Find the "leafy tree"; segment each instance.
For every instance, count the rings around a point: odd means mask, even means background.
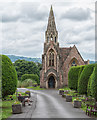
[[[11,61],[8,57],[4,55],[0,55],[0,59],[2,59],[2,97],[4,97],[11,94],[15,93],[17,86],[17,74],[15,69]]]
[[[21,76],[25,74],[37,74],[39,77],[40,75],[38,66],[34,63],[35,62],[22,60],[18,60],[16,61],[15,61],[14,65],[17,72],[18,78],[18,80],[21,80]]]
[[[37,65],[39,69],[40,72],[42,69],[42,64],[38,62],[37,61]]]

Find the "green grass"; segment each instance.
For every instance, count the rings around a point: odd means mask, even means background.
[[[16,95],[14,95],[12,96],[13,100],[9,100],[9,101],[7,100],[11,98],[9,98],[10,94],[8,97],[7,96],[5,102],[3,99],[2,104],[2,118],[7,118],[12,115],[12,105],[16,100]]]
[[[37,90],[45,90],[45,88],[40,88],[40,86],[35,87],[33,86],[29,87],[26,88],[30,89]]]
[[[12,105],[16,100],[16,94],[12,95],[8,95],[6,98],[5,96],[6,100],[2,100],[2,103],[0,103],[0,107],[2,107],[2,113],[1,114],[3,119],[10,117],[12,114]],[[25,93],[17,92],[20,93],[23,95],[25,95]],[[13,100],[11,100],[10,96],[12,96]],[[8,100],[9,98],[9,102]]]

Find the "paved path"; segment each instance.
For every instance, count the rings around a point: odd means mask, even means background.
[[[62,98],[59,94],[58,96],[58,91],[54,90],[45,90],[43,91],[38,91],[37,94],[38,92],[37,97],[37,105],[35,110],[33,114],[32,113],[32,118],[90,118],[84,114],[86,113],[81,110],[76,108],[75,107],[74,109],[72,103],[67,103],[64,98]]]
[[[81,111],[83,110],[77,108],[73,108],[73,107],[72,103],[66,102],[64,98],[63,98],[59,95],[57,90],[47,90],[35,91],[31,90],[29,91],[37,93],[37,102],[35,110],[31,112],[31,110],[28,112],[32,114],[28,115],[27,114],[28,118],[89,118],[86,114],[85,116],[85,112]],[[25,89],[18,89],[21,91],[25,91]]]

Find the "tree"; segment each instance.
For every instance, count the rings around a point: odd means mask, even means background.
[[[15,93],[17,86],[17,74],[15,69],[11,61],[8,57],[4,55],[0,55],[0,59],[2,59],[2,97],[4,97],[11,94]]]
[[[37,65],[39,69],[40,72],[42,69],[42,64],[38,62],[37,61]]]
[[[16,60],[18,61],[15,61],[14,65],[17,72],[18,78],[18,80],[21,80],[21,76],[25,74],[38,74],[36,75],[40,76],[39,72],[39,68],[38,67],[34,62],[30,61],[20,60]]]

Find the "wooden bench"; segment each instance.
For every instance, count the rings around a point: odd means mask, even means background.
[[[92,112],[94,116],[95,115],[96,117],[97,109],[97,102],[95,105],[91,105],[87,104],[86,113],[87,114],[89,115],[87,116],[91,116]]]

